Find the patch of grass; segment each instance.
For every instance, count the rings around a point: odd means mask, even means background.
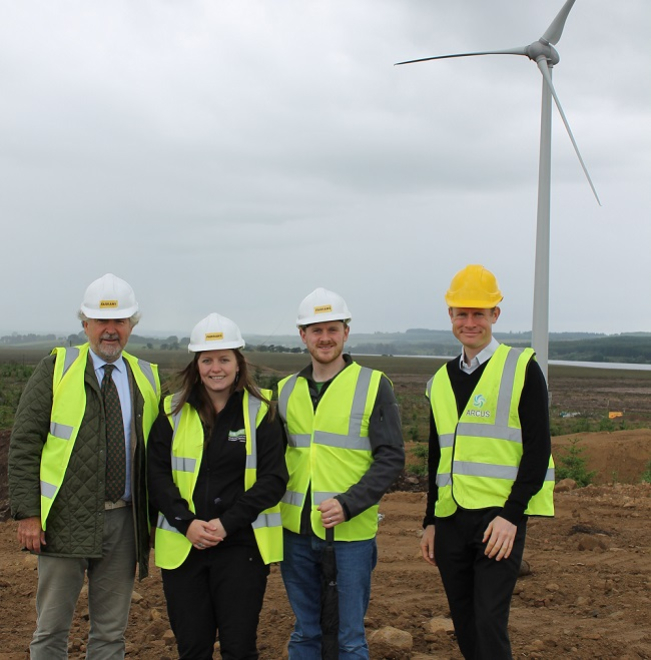
[[[568,478],[574,480],[580,488],[590,485],[597,471],[587,471],[587,461],[584,455],[584,447],[579,447],[580,438],[571,438],[569,447],[565,449],[564,453],[557,457],[556,476],[556,482]]]
[[[26,383],[33,372],[34,368],[33,366],[17,362],[15,363],[0,364],[0,430],[6,430],[13,428],[14,416],[21,395]]]
[[[409,451],[415,460],[408,461],[406,467],[407,472],[416,476],[426,476],[428,473],[428,463],[429,447],[428,443],[420,442],[411,447]]]
[[[598,423],[598,430],[601,431],[610,432],[615,431],[616,427],[613,421],[607,417],[602,417]]]
[[[651,461],[649,461],[646,465],[645,471],[642,473],[641,477],[641,481],[647,483],[651,483]]]
[[[607,415],[602,415],[595,412],[582,412],[580,416],[572,417],[562,417],[558,407],[553,407],[550,413],[550,433],[552,437],[580,433],[603,432],[612,432],[630,429],[643,428],[649,428],[650,424],[648,420],[644,419],[632,420],[622,417],[611,420]]]

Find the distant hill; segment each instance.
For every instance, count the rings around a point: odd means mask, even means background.
[[[559,360],[632,363],[651,364],[651,333],[638,332],[610,335],[595,333],[566,332],[562,333],[550,333],[549,358]],[[459,344],[449,330],[436,330],[416,328],[399,333],[352,333],[346,347],[355,354],[425,355],[452,356],[459,352]],[[41,335],[32,334],[24,335],[14,333],[0,338],[0,346],[30,347],[47,349],[59,345],[76,345],[86,340],[82,332],[65,337],[57,337],[53,334]],[[299,352],[305,348],[297,334],[276,336],[249,335],[245,337],[248,349],[278,352]],[[175,350],[186,347],[189,341],[188,337],[170,336],[166,338],[154,338],[132,334],[129,344],[131,348],[144,347],[156,350]],[[495,333],[497,340],[516,346],[529,346],[531,342],[531,332],[511,333]]]

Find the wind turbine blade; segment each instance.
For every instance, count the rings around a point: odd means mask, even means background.
[[[553,21],[544,34],[541,39],[546,42],[553,45],[557,44],[561,37],[568,16],[576,0],[568,0]]]
[[[516,48],[494,51],[472,52],[429,57],[395,63],[396,66],[406,64],[442,59],[489,55],[523,55],[528,56],[526,47],[519,47]]]
[[[581,155],[577,144],[570,128],[569,123],[562,108],[560,101],[555,90],[547,63],[544,58],[540,58],[537,62],[539,68],[550,90],[565,126],[581,165],[595,197],[599,205],[601,206],[600,200]]]

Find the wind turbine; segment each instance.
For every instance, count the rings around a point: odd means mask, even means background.
[[[601,205],[598,195],[582,158],[559,99],[553,86],[551,70],[560,61],[560,57],[554,46],[559,42],[568,16],[576,0],[567,0],[558,14],[540,39],[526,46],[501,50],[463,53],[437,56],[399,62],[398,65],[441,59],[487,55],[521,55],[535,61],[542,75],[542,97],[539,172],[534,294],[532,333],[532,345],[537,355],[538,361],[547,379],[548,367],[549,305],[550,201],[551,193],[551,122],[552,110],[551,101],[553,97],[581,165],[597,201]]]

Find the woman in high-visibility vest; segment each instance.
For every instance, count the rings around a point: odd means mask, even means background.
[[[241,349],[245,345],[238,327],[228,318],[213,313],[194,326],[188,347],[195,357],[181,373],[181,391],[167,398],[148,440],[148,482],[150,503],[158,512],[155,535],[155,561],[161,569],[169,618],[177,643],[180,658],[211,659],[218,631],[221,656],[236,659],[257,658],[256,634],[270,563],[282,560],[282,530],[279,503],[288,481],[281,424],[270,405],[270,392],[259,389],[250,375]]]

